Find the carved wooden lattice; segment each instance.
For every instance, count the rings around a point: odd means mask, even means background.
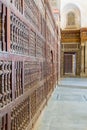
[[[31,118],[33,118],[36,112],[36,91],[35,91],[31,94],[30,99],[31,97]]]
[[[0,1],[0,50],[3,51],[7,51],[7,33],[6,35],[7,31],[7,27],[6,25],[7,19],[7,9],[4,4],[3,5]]]
[[[17,9],[17,10],[23,14],[23,0],[10,0],[10,2],[14,4],[14,5]]]
[[[8,127],[8,114],[5,115],[1,117],[0,118],[0,130],[9,130]]]
[[[19,61],[16,61],[15,64],[15,98],[16,98],[22,94],[23,94],[23,62]]]
[[[30,32],[30,37],[29,50],[29,54],[32,56],[36,56],[36,34],[32,29]]]
[[[26,61],[24,67],[25,68],[24,71],[24,86],[25,90],[30,88],[36,85],[39,80],[39,63],[35,61],[30,62],[32,61]]]
[[[57,36],[55,23],[53,24],[53,18],[49,4],[49,2],[41,0],[42,4],[43,4],[40,9],[36,4],[35,0],[5,0],[0,0],[0,55],[0,130],[27,130],[25,129],[31,130],[36,120],[45,104],[48,99],[48,98],[52,91],[52,89],[56,81],[55,80],[56,73],[54,68],[55,68],[54,64],[56,64],[55,60],[53,65],[51,62],[51,50],[53,50],[54,56],[56,60],[56,52],[55,45],[59,42],[55,42],[55,37]]]
[[[25,8],[24,11],[25,17],[29,20],[35,25],[36,25],[37,28],[39,28],[39,23],[38,25],[39,19],[39,11],[34,1],[32,0],[24,0],[25,4]]]
[[[45,39],[46,34],[46,30],[45,29],[46,23],[43,17],[42,19],[42,23],[41,24],[42,30],[42,34]]]
[[[42,64],[42,79],[44,79],[48,76],[47,73],[47,64],[48,63],[44,62]]]
[[[30,110],[29,101],[29,97],[27,98],[22,102],[16,106],[16,107],[12,109],[11,114],[11,130],[25,130],[28,124],[29,124],[30,118]]]
[[[18,19],[20,18],[16,17],[12,12],[11,14],[11,18],[10,16],[11,22],[10,28],[11,34],[10,33],[11,45],[11,51],[15,53],[23,54],[28,55],[29,51],[29,31],[27,25],[25,24],[20,20]]]
[[[12,62],[8,61],[0,61],[0,107],[2,107],[7,104],[12,100]]]
[[[40,36],[37,36],[36,51],[36,56],[39,57],[45,57],[45,43]]]
[[[36,105],[37,109],[38,109],[43,101],[44,97],[43,94],[44,96],[43,86],[43,85],[37,89],[36,92]]]

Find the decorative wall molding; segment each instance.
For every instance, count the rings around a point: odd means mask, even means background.
[[[65,42],[69,43],[72,42],[72,43],[76,42],[76,43],[80,42],[80,30],[62,30],[61,33],[61,42],[63,43],[67,43]]]
[[[81,28],[80,30],[81,40],[81,44],[84,43],[84,45],[87,40],[87,28]]]

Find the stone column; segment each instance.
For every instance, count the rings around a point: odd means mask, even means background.
[[[85,55],[84,54],[84,44],[82,44],[81,47],[81,76],[83,77],[85,73],[84,70],[85,69],[84,66]]]

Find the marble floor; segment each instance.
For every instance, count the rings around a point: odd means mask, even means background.
[[[61,80],[59,85],[57,86],[56,87],[47,105],[43,111],[41,115],[37,121],[35,126],[33,130],[87,130],[87,79],[71,78],[66,78],[68,79],[63,79]]]

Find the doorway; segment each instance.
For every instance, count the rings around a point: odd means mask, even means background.
[[[64,75],[68,74],[75,75],[76,75],[76,53],[64,53]]]

